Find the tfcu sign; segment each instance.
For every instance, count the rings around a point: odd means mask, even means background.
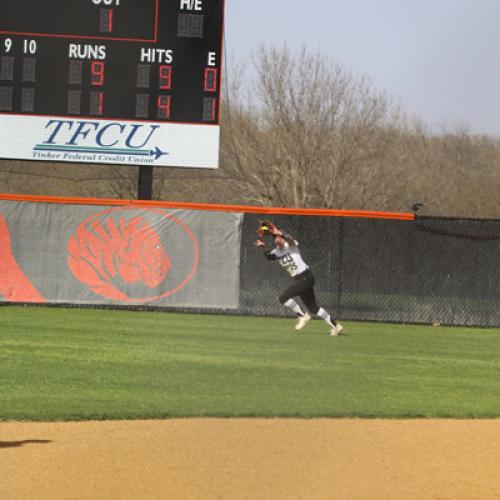
[[[2,115],[0,112],[0,158],[36,160],[52,162],[128,165],[140,166],[145,164],[157,167],[218,168],[219,144],[220,126],[212,124],[162,123],[142,121],[130,121],[75,118],[52,116]]]
[[[117,122],[107,122],[76,120],[51,119],[46,123],[44,140],[34,146],[33,153],[37,159],[53,160],[57,159],[79,161],[101,161],[112,156],[115,163],[152,163],[168,153],[160,148],[155,140],[160,126],[148,124],[128,124]]]

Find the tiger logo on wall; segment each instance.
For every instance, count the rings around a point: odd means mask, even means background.
[[[120,207],[101,211],[84,220],[70,237],[67,244],[68,258],[68,265],[74,277],[94,293],[109,299],[123,302],[142,303],[156,301],[176,293],[188,283],[196,272],[199,260],[199,249],[197,241],[193,233],[185,223],[166,211],[152,208],[138,209],[134,207]]]

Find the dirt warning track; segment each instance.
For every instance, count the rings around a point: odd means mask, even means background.
[[[500,499],[500,420],[399,420],[323,419],[307,420],[285,419],[175,419],[159,421],[120,421],[53,423],[0,423],[0,500],[33,499],[39,500],[184,499],[268,499],[273,500],[314,499],[398,499],[481,500]]]

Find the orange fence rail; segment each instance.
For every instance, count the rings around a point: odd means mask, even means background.
[[[294,215],[361,218],[401,220],[415,221],[415,214],[410,212],[393,212],[358,210],[311,209],[299,208],[271,207],[201,203],[133,200],[62,197],[9,194],[0,194],[0,200],[63,204],[90,205],[153,207],[213,211],[236,212],[250,213],[266,215]]]

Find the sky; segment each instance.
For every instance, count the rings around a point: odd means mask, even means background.
[[[236,61],[252,61],[261,45],[282,45],[285,41],[290,49],[299,51],[302,46],[315,53],[321,51],[358,75],[367,75],[377,90],[384,91],[409,114],[414,114],[435,130],[451,130],[466,126],[471,133],[485,134],[500,137],[500,0],[232,0],[225,0],[225,35],[226,57]]]

